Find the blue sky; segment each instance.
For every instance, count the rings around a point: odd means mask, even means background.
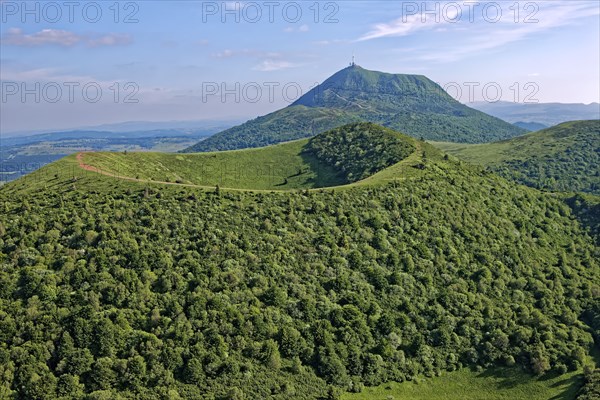
[[[481,2],[307,1],[289,2],[113,1],[81,2],[17,2],[0,0],[0,78],[2,82],[0,132],[59,129],[133,120],[156,121],[218,119],[254,117],[279,109],[348,64],[355,53],[357,63],[367,69],[396,73],[423,74],[442,85],[461,102],[491,100],[589,103],[600,101],[600,3],[596,1]]]

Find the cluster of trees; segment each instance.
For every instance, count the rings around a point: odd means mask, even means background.
[[[600,244],[600,196],[588,195],[579,193],[565,198],[565,202],[572,208],[574,214],[589,231],[592,236],[596,238],[596,242]]]
[[[309,399],[390,381],[412,380],[417,374],[433,375],[465,366],[520,365],[538,374],[573,370],[582,366],[593,341],[588,325],[579,317],[600,294],[599,249],[560,199],[509,183],[493,175],[430,159],[422,177],[400,185],[286,193],[203,192],[188,188],[166,187],[143,188],[132,182],[116,182],[100,175],[56,182],[48,190],[27,186],[27,179],[1,188],[0,199],[0,397],[38,399],[258,399]]]
[[[381,126],[370,123],[357,123],[346,125],[316,136],[309,141],[305,150],[326,164],[334,167],[342,172],[348,182],[361,180],[402,160],[415,151],[415,146],[411,143],[413,140]]]

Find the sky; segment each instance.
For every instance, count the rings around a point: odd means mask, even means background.
[[[282,108],[353,61],[364,68],[393,73],[426,75],[463,103],[487,101],[588,103],[600,101],[600,4],[597,0],[468,2],[398,1],[268,1],[264,2],[178,1],[0,1],[0,134],[28,131],[45,131],[128,121],[223,120],[234,118],[253,118]]]

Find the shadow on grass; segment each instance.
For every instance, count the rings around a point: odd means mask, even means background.
[[[513,388],[525,383],[526,379],[531,377],[527,372],[519,368],[509,368],[505,369],[495,368],[489,368],[477,375],[477,377],[486,378],[495,378],[499,380],[498,388],[505,389]]]
[[[300,153],[300,156],[309,169],[302,172],[310,174],[314,177],[309,178],[314,188],[323,188],[325,187],[342,185],[348,183],[345,175],[334,167],[327,164],[321,161],[308,151],[306,149],[306,144]]]
[[[582,380],[580,375],[574,375],[572,377],[556,383],[553,387],[556,385],[560,384],[564,385],[568,385],[562,393],[553,397],[548,400],[571,400],[575,399],[580,389],[583,384],[583,380]]]
[[[477,375],[477,377],[484,378],[494,378],[498,380],[497,389],[509,389],[517,387],[521,385],[526,385],[528,380],[546,381],[559,378],[559,374],[555,372],[549,373],[537,378],[527,371],[520,368],[490,368]],[[548,400],[574,400],[578,391],[583,383],[580,375],[573,375],[560,380],[551,384],[551,388],[564,388],[561,394],[555,396]]]

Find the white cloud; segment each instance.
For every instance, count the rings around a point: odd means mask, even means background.
[[[473,39],[465,41],[463,45],[452,48],[442,53],[431,54],[421,59],[432,61],[454,61],[463,57],[499,48],[514,43],[527,40],[531,36],[569,25],[578,23],[581,19],[600,14],[600,8],[596,6],[590,7],[590,2],[569,1],[562,3],[544,3],[536,16],[538,23],[521,23],[515,24],[511,16],[505,24],[487,24],[479,29]],[[493,25],[493,30],[488,26]]]
[[[266,72],[270,71],[274,71],[291,68],[295,67],[296,65],[290,62],[283,60],[276,60],[268,59],[263,61],[259,64],[254,67],[254,70]]]
[[[234,52],[231,50],[227,49],[213,55],[216,58],[229,58],[233,56],[234,56]]]
[[[312,43],[319,46],[326,46],[335,44],[348,43],[350,42],[347,40],[335,39],[333,40],[326,40],[316,41]]]
[[[131,38],[129,35],[117,34],[110,34],[95,38],[90,38],[87,42],[87,46],[92,47],[111,46],[122,45],[126,45],[131,43]]]
[[[452,8],[445,14],[445,18],[439,18],[439,22],[436,21],[436,17],[429,16],[419,13],[412,15],[405,15],[390,22],[386,23],[380,23],[373,26],[371,30],[360,37],[357,41],[363,41],[387,37],[394,37],[405,36],[424,29],[430,29],[434,27],[438,27],[438,29],[444,29],[439,27],[440,24],[451,24],[458,17],[458,13],[456,9]]]
[[[459,45],[443,45],[443,50],[439,50],[442,42],[428,40],[416,53],[422,53],[419,59],[426,61],[449,62],[455,61],[464,57],[495,49],[514,43],[527,40],[531,36],[569,25],[580,23],[582,19],[600,14],[600,9],[597,4],[585,1],[571,1],[559,2],[551,2],[539,3],[536,13],[530,16],[533,23],[524,23],[524,19],[532,12],[521,12],[517,24],[514,19],[514,12],[507,8],[513,3],[504,3],[503,17],[496,23],[491,23],[483,18],[476,18],[480,14],[474,13],[475,21],[471,23],[465,9],[458,23],[447,22],[458,15],[455,12],[445,18],[440,18],[437,24],[435,16],[417,14],[398,18],[390,22],[375,24],[371,30],[359,37],[356,41],[365,41],[388,37],[399,37],[419,34],[426,31],[441,34],[441,39],[453,38]]]
[[[48,29],[44,29],[38,32],[31,34],[24,34],[21,28],[9,28],[7,34],[2,37],[1,42],[6,45],[23,46],[38,46],[50,44],[58,45],[68,47],[73,46],[81,42],[82,38],[72,32],[62,30]]]
[[[244,57],[249,59],[253,59],[258,63],[251,69],[258,71],[273,71],[296,67],[295,63],[285,60],[286,55],[278,52],[269,52],[253,49],[249,49],[233,50],[227,49],[212,55],[213,58],[226,59],[236,57]]]
[[[427,26],[421,22],[420,16],[415,15],[405,19],[399,18],[389,23],[384,23],[376,24],[371,31],[368,32],[359,38],[358,41],[364,41],[386,37],[403,36],[407,35],[417,30],[425,28]]]
[[[233,50],[229,49],[226,49],[222,51],[211,55],[216,58],[246,57],[255,58],[278,58],[282,57],[282,54],[277,52],[265,52],[260,50],[250,49]]]
[[[79,44],[84,44],[90,47],[95,47],[125,45],[131,43],[131,36],[122,34],[108,34],[100,36],[90,36],[77,34],[71,31],[54,29],[46,29],[30,34],[25,34],[21,28],[9,28],[6,34],[0,39],[0,43],[4,45],[31,47],[50,45],[56,45],[64,47],[72,47]]]
[[[295,32],[299,32],[304,33],[309,31],[311,29],[310,28],[307,24],[303,24],[297,28],[293,26],[289,26],[285,28],[284,27],[284,32],[288,33]]]
[[[69,90],[74,90],[75,93],[81,93],[83,87],[88,84],[95,84],[100,86],[102,90],[108,92],[115,83],[119,83],[123,84],[131,80],[119,78],[112,80],[99,79],[93,76],[68,73],[55,68],[40,68],[30,69],[24,68],[21,64],[12,68],[2,68],[0,76],[1,81],[10,81],[23,83],[29,88],[36,87],[33,85],[57,84],[62,88],[66,99]]]

